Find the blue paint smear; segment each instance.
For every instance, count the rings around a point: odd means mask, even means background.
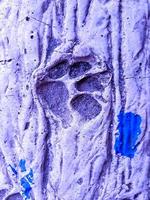
[[[13,173],[16,175],[18,174],[15,168],[13,167],[9,164],[10,167]]]
[[[33,183],[33,171],[34,170],[30,169],[30,172],[25,176],[30,183]]]
[[[27,180],[23,177],[22,179],[21,177],[20,183],[21,181],[21,185],[24,189],[22,194],[25,198],[25,200],[28,199],[30,199],[30,192],[32,188],[31,187]]]
[[[19,163],[19,167],[21,168],[21,172],[25,172],[26,170],[25,163],[27,162],[25,160],[21,159]]]
[[[138,138],[138,136],[141,132],[140,125],[142,120],[141,119],[140,115],[135,114],[131,112],[124,113],[124,111],[121,111],[118,116],[119,123],[118,128],[119,132],[119,136],[116,138],[115,145],[115,150],[116,154],[120,154],[119,153],[123,156],[126,156],[130,158],[133,158],[137,148],[136,147],[136,142]]]

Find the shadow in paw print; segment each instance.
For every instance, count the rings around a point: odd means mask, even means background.
[[[101,106],[91,95],[87,94],[82,94],[75,96],[71,101],[71,105],[73,109],[79,113],[83,118],[83,119],[88,120],[90,120],[94,118],[100,113],[102,108],[101,107]]]
[[[78,62],[74,63],[74,64],[70,66],[70,69],[69,74],[70,78],[74,78],[78,77],[82,75],[84,75],[84,73],[90,70],[92,66],[87,62]]]
[[[96,77],[92,76],[88,76],[84,78],[77,82],[76,82],[75,86],[78,91],[87,91],[91,92],[98,91],[102,91],[103,88],[99,81],[98,81]]]
[[[55,82],[51,82],[45,83],[39,86],[38,90],[38,94],[47,102],[51,111],[56,115],[63,116],[63,115],[66,110],[66,104],[69,97],[68,91],[64,83],[60,81],[53,81]]]
[[[66,73],[67,75],[68,69],[69,66],[67,61],[64,61],[60,63],[51,68],[50,69],[48,75],[49,78],[53,79],[57,79],[63,77]]]
[[[104,88],[109,84],[111,76],[110,73],[106,72],[102,72],[104,73],[98,73],[91,75],[89,75],[80,80],[76,82],[75,86],[78,91],[87,91],[91,92],[98,91],[103,91]]]

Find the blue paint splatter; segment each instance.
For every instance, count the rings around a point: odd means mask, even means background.
[[[25,160],[21,159],[19,163],[19,167],[21,168],[21,172],[25,172],[26,170],[25,163],[27,162]]]
[[[30,171],[26,176],[27,180],[31,183],[33,183],[33,170],[31,168]]]
[[[18,174],[15,168],[13,167],[9,164],[10,167],[13,173],[16,175]]]
[[[140,125],[142,120],[141,119],[140,115],[135,114],[131,112],[123,113],[125,112],[121,111],[118,116],[119,123],[118,128],[119,132],[119,136],[116,138],[115,145],[115,150],[116,154],[120,153],[121,155],[126,156],[130,158],[133,158],[136,151],[136,142],[138,138],[138,136],[141,132]]]
[[[22,186],[24,190],[22,192],[22,196],[26,199],[24,200],[30,199],[30,192],[32,189],[31,184],[33,184],[33,171],[31,168],[28,174],[26,174],[23,178],[22,177],[20,181]]]
[[[22,195],[25,200],[30,199],[30,193],[32,189],[31,184],[33,184],[33,171],[34,170],[30,169],[29,173],[25,175],[20,180],[21,186],[23,187],[22,191]],[[25,163],[26,165],[26,161],[22,159],[21,159],[19,163],[19,166],[21,170],[21,172],[23,172],[27,171],[26,168]],[[18,174],[15,168],[13,167],[9,164],[10,167],[13,173],[16,175]]]
[[[21,181],[21,185],[24,189],[22,193],[22,194],[25,198],[25,200],[28,199],[30,199],[30,193],[31,189],[32,189],[30,185],[24,176],[22,179],[21,177],[20,183]]]

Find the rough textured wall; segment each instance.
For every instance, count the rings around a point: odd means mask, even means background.
[[[0,7],[0,199],[15,200],[27,199],[38,200],[150,200],[150,88],[150,26],[149,22],[150,6],[149,0],[16,0],[0,0]]]

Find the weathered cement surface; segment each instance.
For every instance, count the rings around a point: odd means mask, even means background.
[[[150,200],[150,195],[150,59],[150,23],[149,19],[150,11],[150,0],[35,0],[0,0],[0,7],[0,199],[21,200],[21,195],[26,199],[41,200]]]

